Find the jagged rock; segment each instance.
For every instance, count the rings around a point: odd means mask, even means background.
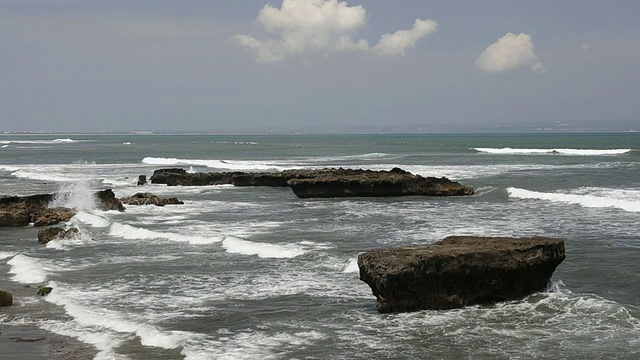
[[[377,196],[394,196],[411,195],[444,196],[471,195],[474,191],[472,187],[462,185],[445,178],[424,177],[412,174],[396,167],[390,171],[377,171],[357,169],[332,169],[310,170],[301,169],[272,173],[256,173],[234,172],[212,173],[187,173],[185,169],[176,168],[155,170],[151,179],[152,183],[158,183],[170,185],[194,186],[232,184],[236,186],[254,186],[291,187],[296,196],[304,198],[315,197]]]
[[[316,177],[291,179],[287,182],[297,197],[304,198],[351,197],[378,197],[418,195],[423,196],[448,196],[471,195],[475,192],[472,187],[462,185],[446,178],[424,177],[407,172],[398,168],[389,171],[351,170],[340,169],[323,173]]]
[[[521,299],[535,292],[544,291],[556,267],[565,259],[564,240],[540,237],[520,238],[454,236],[430,245],[372,250],[360,255],[358,259],[361,280],[369,285],[377,299],[377,310],[383,312],[412,311],[426,309],[448,309],[482,303]]]
[[[14,210],[6,210],[0,211],[0,227],[17,227],[26,226],[30,223],[31,217],[28,211],[21,209]]]
[[[65,229],[58,227],[51,227],[38,231],[38,241],[45,244],[53,240],[67,239],[75,237],[79,232],[78,228],[73,228]]]
[[[37,295],[41,296],[45,296],[49,294],[50,294],[53,289],[52,287],[40,287],[37,293]]]
[[[13,303],[13,298],[11,293],[6,291],[0,291],[0,307],[4,307],[11,306]]]
[[[121,198],[120,200],[123,204],[130,205],[154,205],[158,206],[173,205],[180,205],[185,203],[174,197],[172,198],[162,198],[154,194],[150,193],[137,193],[130,197]]]
[[[111,189],[107,189],[105,190],[96,192],[94,195],[96,202],[96,207],[101,210],[105,211],[112,210],[120,211],[121,212],[126,210],[118,198],[117,200],[115,195]]]
[[[138,178],[137,185],[140,186],[145,185],[147,184],[147,180],[146,175],[140,175]]]
[[[41,210],[33,214],[32,219],[34,226],[38,227],[45,226],[49,226],[68,221],[76,214],[76,210],[62,207],[56,208],[50,208]]]

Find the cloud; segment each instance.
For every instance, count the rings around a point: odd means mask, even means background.
[[[354,40],[354,33],[366,27],[366,10],[361,6],[350,6],[345,2],[334,0],[283,0],[280,8],[266,4],[259,13],[257,21],[267,32],[273,34],[273,37],[261,40],[249,35],[237,35],[232,38],[235,42],[253,51],[257,62],[271,63],[285,60],[292,57],[319,54],[325,55],[335,52],[353,51],[377,54],[383,56],[403,56],[408,49],[415,47],[416,42],[437,30],[437,23],[430,19],[424,20],[416,19],[412,30],[399,30],[392,34],[383,35],[378,44],[372,48],[365,39]]]
[[[507,33],[485,49],[476,60],[475,65],[480,69],[487,72],[495,73],[504,72],[524,67],[530,67],[533,72],[540,73],[545,73],[546,71],[534,51],[534,47],[531,35],[523,33],[517,34]]]

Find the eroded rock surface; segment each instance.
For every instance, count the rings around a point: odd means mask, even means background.
[[[130,197],[126,197],[119,199],[123,204],[130,205],[154,205],[158,206],[173,205],[180,205],[185,203],[174,197],[172,198],[163,198],[151,193],[136,193]]]
[[[381,312],[393,312],[429,309],[450,309],[474,304],[521,299],[533,293],[545,290],[555,269],[565,258],[564,240],[540,237],[523,238],[453,236],[430,245],[372,250],[360,255],[358,259],[361,280],[369,285],[377,299],[377,309]]]

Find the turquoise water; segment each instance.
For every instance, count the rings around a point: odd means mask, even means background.
[[[0,136],[0,193],[15,194],[62,191],[71,195],[65,202],[83,209],[70,223],[84,234],[78,239],[41,245],[36,240],[37,229],[0,229],[0,286],[27,297],[0,315],[3,324],[28,323],[96,345],[102,359],[241,359],[465,358],[472,359],[638,358],[640,351],[640,234],[640,134],[538,134],[528,135],[114,135]],[[568,257],[555,273],[550,291],[515,302],[454,310],[379,315],[375,310],[375,298],[357,275],[356,255],[371,248],[423,244],[458,234],[514,236],[540,235],[565,238]],[[96,189],[112,188],[120,198],[142,190],[133,185],[139,174],[150,176],[155,168],[182,167],[191,171],[261,171],[342,166],[350,168],[389,169],[396,166],[424,176],[446,176],[476,189],[475,196],[451,198],[297,199],[289,189],[263,188],[146,186],[144,190],[185,200],[184,207],[128,207],[125,213],[94,211],[87,195]],[[24,285],[52,285],[56,290],[45,298],[33,297]]]

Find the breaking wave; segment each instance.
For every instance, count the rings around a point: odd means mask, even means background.
[[[506,190],[510,197],[522,199],[534,199],[580,205],[584,207],[595,208],[606,208],[610,207],[619,209],[630,212],[640,212],[640,190],[625,190],[613,189],[591,188],[576,189],[575,193],[552,193],[540,192],[511,187]]]
[[[47,274],[43,269],[43,265],[35,259],[25,255],[17,254],[6,263],[12,266],[8,273],[15,275],[11,279],[14,281],[26,284],[43,283],[47,278]]]
[[[129,225],[118,223],[116,222],[111,225],[109,229],[109,235],[127,239],[136,240],[159,239],[163,239],[178,242],[185,242],[191,244],[210,244],[222,241],[221,237],[217,235],[207,236],[183,235],[174,233],[154,231]]]
[[[233,253],[247,255],[257,255],[262,258],[291,258],[303,255],[306,251],[299,247],[291,245],[283,245],[264,243],[259,243],[245,240],[241,238],[233,236],[227,236],[222,243],[222,245],[229,253]]]
[[[217,169],[236,170],[243,170],[280,171],[286,169],[285,167],[274,164],[267,164],[257,161],[248,161],[212,160],[190,159],[162,158],[146,157],[142,161],[142,163],[150,165],[160,165],[183,166],[200,166]]]
[[[581,156],[619,155],[632,152],[632,149],[564,149],[557,148],[553,149],[539,149],[517,148],[510,148],[473,148],[473,150],[484,153],[503,155],[558,155]]]

